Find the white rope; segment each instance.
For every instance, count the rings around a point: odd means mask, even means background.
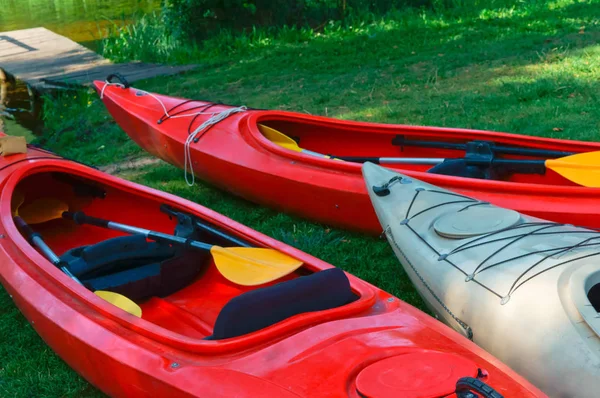
[[[246,111],[248,107],[244,106],[227,109],[219,113],[211,112],[198,112],[187,114],[170,116],[166,107],[160,99],[152,93],[137,88],[136,90],[150,96],[156,100],[161,106],[163,108],[164,114],[168,118],[178,118],[189,117],[199,115],[211,115],[211,117],[204,122],[188,136],[184,145],[184,172],[185,180],[188,186],[193,186],[195,182],[193,163],[191,159],[190,146],[198,134],[207,128],[218,123],[233,114]],[[113,85],[125,88],[124,84],[118,83],[113,83],[106,81],[100,93],[100,98],[103,99],[104,92],[107,86]],[[190,174],[191,178],[187,176]]]
[[[103,99],[104,93],[105,90],[107,86],[112,86],[110,85],[118,86],[122,88],[126,88],[125,87],[123,84],[119,83],[113,83],[106,81],[105,80],[105,84],[102,89],[100,95],[100,99]]]
[[[199,133],[203,131],[207,128],[219,122],[236,113],[243,112],[247,110],[246,106],[231,108],[218,113],[213,113],[211,117],[204,122],[189,135],[184,145],[184,174],[185,180],[188,186],[193,186],[195,182],[195,179],[190,149],[191,144]],[[189,168],[189,173],[191,178],[188,177],[188,166]]]

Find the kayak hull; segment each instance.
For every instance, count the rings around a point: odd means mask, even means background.
[[[366,163],[362,170],[376,211],[393,250],[415,286],[431,310],[446,323],[504,361],[537,385],[550,396],[571,397],[596,397],[600,373],[600,344],[597,305],[589,292],[600,282],[600,266],[596,261],[598,232],[545,221],[493,206],[402,175],[399,183],[390,184],[388,195],[377,195],[372,188],[388,182],[400,174]]]
[[[559,151],[580,152],[600,150],[600,144],[522,136],[510,134],[471,130],[353,122],[280,111],[246,110],[229,116],[199,133],[200,138],[189,146],[191,166],[187,171],[220,188],[254,202],[329,225],[377,234],[382,232],[365,190],[360,171],[361,164],[326,159],[288,150],[269,141],[259,132],[258,124],[268,124],[289,132],[291,136],[304,134],[300,144],[323,146],[319,151],[326,154],[361,155],[366,152],[371,156],[397,156],[407,150],[390,144],[395,136],[401,135],[407,138],[460,142],[475,140],[487,140],[506,145]],[[549,170],[545,176],[517,176],[508,181],[491,181],[426,173],[423,166],[389,166],[409,175],[454,191],[540,218],[600,228],[600,211],[596,205],[600,195],[600,189],[576,186]],[[158,95],[148,95],[143,91],[95,82],[110,113],[127,134],[141,147],[153,155],[184,169],[185,143],[188,136],[212,115],[230,111],[233,107]],[[413,148],[410,153],[416,157],[461,157],[460,152],[446,149]],[[187,108],[192,115],[198,107],[209,107],[208,111],[193,117],[183,117]],[[165,119],[165,109],[184,113]],[[310,131],[323,131],[310,137]]]
[[[46,186],[40,181],[66,175],[100,187],[107,193],[105,198],[79,202],[87,214],[167,232],[175,223],[157,209],[162,203],[191,214],[255,246],[272,248],[303,261],[303,272],[320,272],[332,266],[189,201],[116,178],[80,164],[30,148],[27,154],[0,158],[0,281],[32,326],[52,349],[83,377],[110,396],[121,397],[215,397],[271,395],[284,397],[317,396],[329,397],[344,396],[359,397],[355,376],[370,365],[383,359],[408,354],[424,355],[432,352],[457,356],[483,370],[483,381],[509,396],[544,396],[541,392],[497,360],[452,330],[407,304],[367,283],[349,275],[350,286],[359,299],[341,307],[315,312],[303,313],[246,335],[222,340],[204,340],[203,328],[212,328],[215,314],[225,298],[254,288],[242,288],[228,282],[215,271],[214,264],[193,284],[165,298],[155,298],[139,303],[143,310],[142,318],[138,318],[111,305],[73,281],[31,247],[17,229],[12,219],[11,202],[15,190],[23,189],[27,197]],[[68,248],[119,235],[111,231],[91,226],[74,227],[65,220],[55,220],[34,226],[49,246],[59,254]],[[164,319],[164,307],[170,316]]]

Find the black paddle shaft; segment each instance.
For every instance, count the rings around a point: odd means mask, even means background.
[[[86,214],[80,211],[75,213],[69,212],[63,212],[61,217],[72,220],[77,224],[87,224],[123,232],[134,235],[141,235],[145,236],[149,239],[159,242],[174,244],[205,251],[209,251],[214,245],[209,244],[168,234],[115,222],[86,215]]]
[[[493,142],[489,141],[472,141],[471,144],[488,144],[493,153],[500,154],[541,157],[550,158],[557,158],[569,156],[575,154],[571,152],[550,150],[541,149],[523,148],[497,145]],[[392,140],[392,144],[396,146],[416,146],[433,148],[450,149],[467,151],[468,144],[430,141],[412,140],[408,140],[402,135],[398,135]]]
[[[539,174],[543,175],[546,171],[545,160],[523,160],[501,159],[493,159],[490,165],[492,168],[496,168],[510,173],[535,174]],[[478,164],[467,159],[466,162],[470,165],[478,165]],[[483,164],[484,167],[487,164]]]
[[[539,160],[501,159],[496,159],[492,157],[476,156],[469,155],[464,158],[449,159],[433,158],[407,158],[405,162],[395,162],[393,158],[350,157],[340,157],[342,160],[362,163],[366,162],[370,162],[378,164],[409,164],[432,165],[448,166],[451,164],[469,166],[477,166],[483,168],[498,169],[508,173],[537,174],[543,175],[546,171],[545,160]],[[402,160],[402,158],[397,159]]]
[[[32,245],[38,248],[49,261],[64,272],[68,276],[80,285],[84,284],[68,270],[66,262],[61,260],[43,240],[40,234],[36,232],[19,216],[15,216],[14,221],[16,225]]]

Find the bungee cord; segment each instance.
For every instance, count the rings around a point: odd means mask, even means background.
[[[210,108],[221,104],[210,103],[210,102],[176,111],[175,110],[186,104],[197,102],[193,100],[185,100],[168,109],[162,100],[157,96],[150,92],[135,88],[136,92],[143,95],[147,95],[156,100],[163,110],[163,114],[156,123],[160,124],[170,119],[185,118],[191,117],[192,119],[188,127],[188,135],[184,143],[184,178],[188,186],[193,186],[195,182],[194,165],[190,148],[192,143],[196,143],[210,128],[234,114],[248,110],[247,106],[242,106],[232,107],[221,111],[207,112]],[[118,82],[109,82],[107,79],[100,93],[100,98],[103,99],[105,90],[108,86],[116,86],[125,89],[130,87]],[[211,116],[193,131],[191,131],[193,125],[199,115],[209,115]],[[197,112],[186,113],[197,109]]]
[[[489,205],[489,203],[477,200],[455,193],[418,187],[414,192],[404,217],[400,224],[406,228],[438,256],[438,261],[444,261],[466,276],[465,282],[474,282],[501,299],[501,304],[506,304],[517,289],[530,280],[554,268],[582,259],[600,255],[600,251],[571,258],[560,263],[551,265],[527,277],[533,270],[538,269],[551,258],[578,248],[598,247],[600,243],[592,241],[600,239],[600,234],[597,230],[584,229],[548,231],[549,229],[568,226],[569,225],[552,222],[524,222],[471,238],[446,253],[439,250],[432,241],[425,238],[410,225],[410,221],[442,206],[464,204],[457,212],[463,211],[470,207],[481,205]],[[503,264],[535,255],[536,254],[545,254],[542,258],[536,261],[517,276],[511,285],[506,294],[501,294],[477,279],[476,276],[487,270],[497,267]],[[528,237],[547,235],[566,235],[584,234],[593,236],[582,236],[580,242],[572,245],[535,250],[527,253],[507,258],[491,263],[493,259],[506,249],[517,242]],[[477,264],[473,272],[469,273],[453,262],[449,257],[458,253],[503,241],[507,241]],[[445,202],[439,202],[423,209],[415,210],[415,204],[418,196],[425,193],[443,195],[453,197]],[[514,231],[521,231],[520,233],[500,236]],[[391,236],[390,232],[387,227],[383,232]],[[432,228],[431,224],[428,228]]]

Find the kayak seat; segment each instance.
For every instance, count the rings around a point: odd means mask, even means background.
[[[165,297],[186,286],[200,273],[209,256],[209,254],[177,250],[166,244],[147,241],[145,237],[140,235],[111,238],[96,244],[74,248],[68,251],[60,257],[70,271],[81,280],[86,287],[91,290],[106,290],[121,294],[135,301],[154,296]]]
[[[144,236],[140,235],[134,236],[127,236],[108,239],[93,245],[83,246],[70,250],[61,256],[62,260],[67,262],[70,270],[76,277],[90,277],[109,273],[116,269],[129,268],[154,262],[158,262],[175,256],[175,249],[167,245],[154,242],[148,242]]]
[[[597,312],[600,312],[600,283],[597,283],[591,287],[588,292],[587,296],[590,303],[594,308]]]
[[[212,335],[205,338],[207,340],[219,340],[241,336],[262,329],[299,314],[336,308],[352,302],[359,298],[351,290],[349,281],[343,270],[337,268],[333,268],[316,273],[247,292],[233,298],[222,308],[216,320]]]

